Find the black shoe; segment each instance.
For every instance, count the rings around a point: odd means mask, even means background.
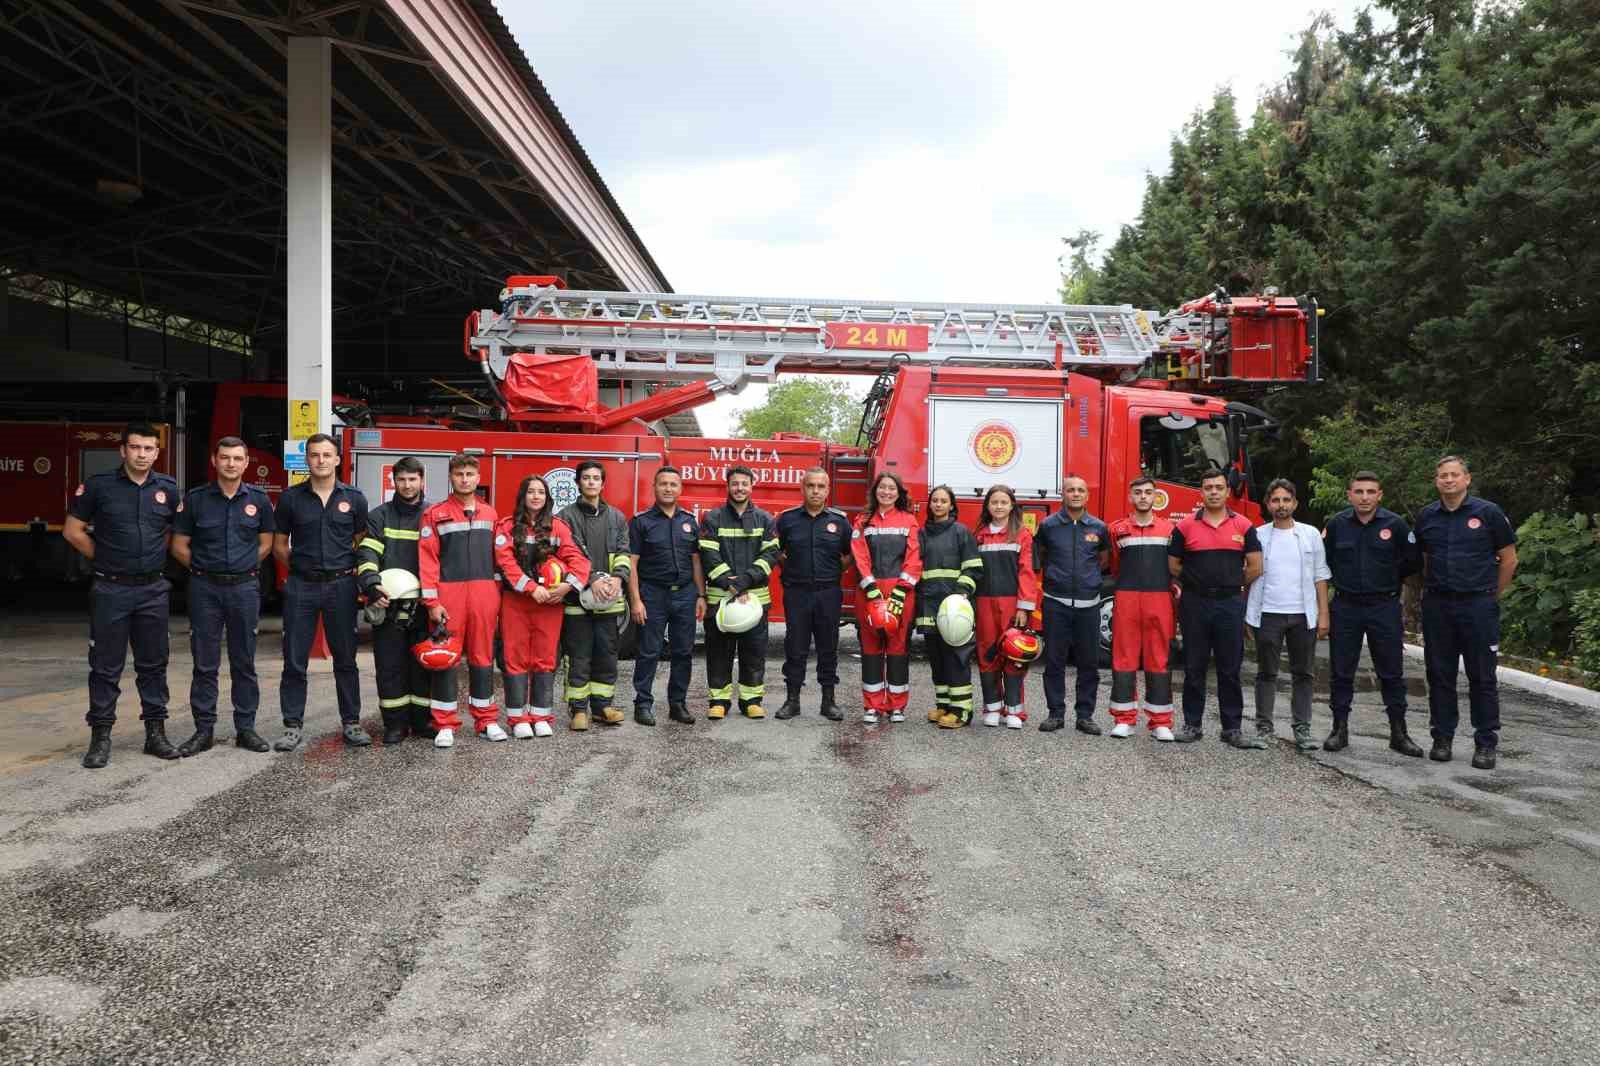
[[[1220,736],[1221,741],[1228,746],[1241,750],[1262,750],[1266,748],[1266,741],[1258,736],[1247,736],[1239,729],[1223,731]]]
[[[270,751],[270,744],[254,730],[246,728],[237,730],[234,743],[238,747],[256,753],[264,753]]]
[[[644,726],[655,726],[657,722],[652,708],[636,708],[634,715],[634,719],[637,724]]]
[[[1063,729],[1065,725],[1064,717],[1060,716],[1048,716],[1039,724],[1039,731],[1044,732],[1053,732]]]
[[[1423,750],[1409,737],[1405,724],[1391,724],[1389,748],[1396,752],[1409,757],[1422,758]]]
[[[91,741],[82,759],[82,767],[92,769],[104,768],[110,760],[112,725],[98,725],[91,727]]]
[[[1346,721],[1336,721],[1323,745],[1323,750],[1330,752],[1336,752],[1341,751],[1348,747],[1349,742],[1348,727]]]
[[[784,702],[773,716],[779,720],[787,720],[799,716],[801,712],[800,692],[790,690]]]
[[[165,760],[171,760],[179,758],[179,752],[170,742],[164,732],[164,721],[146,721],[146,739],[143,749],[143,753]]]
[[[212,729],[197,728],[191,736],[179,746],[178,752],[181,757],[187,758],[209,750],[214,746],[214,734]]]
[[[1200,726],[1192,726],[1185,723],[1179,727],[1175,734],[1174,739],[1176,743],[1183,744],[1194,743],[1203,739],[1204,733]]]
[[[1472,758],[1471,763],[1472,767],[1482,770],[1491,770],[1496,767],[1497,757],[1497,752],[1495,748],[1478,745]]]
[[[403,712],[384,710],[382,714],[383,728],[382,743],[385,746],[402,744],[407,734],[407,724],[408,716]]]
[[[1433,761],[1442,763],[1451,761],[1453,757],[1452,750],[1452,740],[1448,738],[1435,738],[1427,757]]]
[[[681,703],[669,704],[669,719],[674,722],[685,724],[693,724],[696,720],[687,709],[686,705]]]
[[[821,716],[831,721],[837,722],[843,720],[843,714],[835,703],[835,691],[833,687],[822,687],[822,693],[820,711]]]
[[[1102,730],[1091,718],[1080,717],[1076,719],[1074,728],[1079,732],[1089,735],[1098,736],[1103,734]]]

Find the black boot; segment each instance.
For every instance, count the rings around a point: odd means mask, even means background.
[[[1341,751],[1348,747],[1349,740],[1348,731],[1348,719],[1336,717],[1331,730],[1323,745],[1323,750],[1330,752],[1336,752]]]
[[[775,713],[775,719],[786,720],[796,717],[801,713],[800,692],[799,688],[788,688],[786,700]]]
[[[1453,759],[1452,744],[1452,738],[1435,737],[1428,755],[1429,759],[1436,762],[1449,762]]]
[[[674,722],[685,724],[694,724],[695,718],[690,714],[685,703],[669,703],[669,719]]]
[[[1422,749],[1409,737],[1404,718],[1400,717],[1390,717],[1390,733],[1389,748],[1397,753],[1414,758],[1420,758],[1424,755]]]
[[[634,717],[637,724],[645,726],[655,726],[657,722],[651,707],[636,707]]]
[[[143,750],[145,754],[166,760],[179,759],[179,751],[172,746],[165,734],[163,720],[145,721],[146,738]]]
[[[270,744],[252,728],[242,728],[237,730],[235,740],[235,746],[256,753],[264,753],[270,751]]]
[[[83,768],[96,769],[106,767],[110,758],[112,725],[96,725],[91,727],[91,740],[89,746],[82,759]]]
[[[187,758],[209,750],[214,746],[213,728],[197,726],[195,732],[177,748],[179,756]]]
[[[381,709],[381,713],[383,725],[382,744],[385,746],[402,744],[408,733],[407,725],[409,716],[406,710]]]
[[[836,705],[835,698],[835,688],[831,686],[824,686],[821,690],[821,698],[820,713],[822,717],[835,722],[842,721],[843,714]]]

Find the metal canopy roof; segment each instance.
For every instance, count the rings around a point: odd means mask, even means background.
[[[493,302],[509,273],[555,273],[584,288],[648,290],[666,282],[488,0],[0,0],[0,266],[48,275],[251,334],[259,352],[282,349],[284,318],[286,39],[296,35],[326,36],[334,42],[334,375],[347,381],[407,374],[466,379],[477,372],[460,356],[461,321],[468,310]]]

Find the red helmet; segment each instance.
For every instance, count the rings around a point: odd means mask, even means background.
[[[439,671],[452,669],[460,662],[463,649],[463,641],[460,634],[450,632],[445,626],[441,625],[412,646],[412,654],[421,665],[428,670]]]
[[[887,636],[895,636],[900,626],[900,619],[891,611],[887,600],[880,596],[869,599],[866,605],[865,614],[868,625],[883,632]]]
[[[1028,628],[1037,633],[1043,630],[1042,604],[1033,608],[1028,617]]]
[[[1005,631],[1000,642],[1000,652],[1006,658],[1018,664],[1029,664],[1038,658],[1042,649],[1042,643],[1038,635],[1029,629],[1012,626]]]
[[[551,556],[544,560],[539,567],[536,576],[536,584],[546,588],[552,588],[559,584],[565,575],[565,570],[555,557]]]

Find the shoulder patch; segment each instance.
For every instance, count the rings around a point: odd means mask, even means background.
[[[507,542],[507,537],[502,533],[496,536],[494,542],[496,546],[504,546]]]
[[[419,531],[419,536],[425,539],[433,537],[431,526],[423,525]]]

